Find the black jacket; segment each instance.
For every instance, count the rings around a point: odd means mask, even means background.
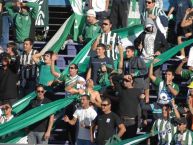
[[[163,34],[159,31],[161,30],[157,30],[157,32],[154,43],[154,53],[158,51],[160,51],[162,53],[166,51],[169,47],[169,45]],[[144,31],[135,39],[134,44],[134,45],[137,49],[140,44],[142,41],[142,45],[144,49],[144,43],[146,32]],[[140,56],[142,52],[142,49],[139,53]]]

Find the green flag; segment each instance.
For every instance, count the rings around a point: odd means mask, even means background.
[[[36,27],[44,27],[48,26],[49,22],[49,17],[48,4],[48,0],[34,0],[35,2],[39,4],[39,11],[35,24]]]
[[[82,27],[84,23],[83,24],[84,18],[83,20],[84,16],[84,4],[83,0],[69,0],[75,15],[74,27],[73,36],[73,40],[75,41],[79,40],[77,39],[79,35],[79,34],[81,31],[81,27]]]

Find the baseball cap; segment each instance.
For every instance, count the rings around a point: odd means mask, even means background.
[[[95,13],[94,9],[89,9],[86,13],[87,16],[91,16],[96,17],[96,13]]]

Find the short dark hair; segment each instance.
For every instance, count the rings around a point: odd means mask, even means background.
[[[102,99],[102,102],[106,101],[107,102],[109,103],[107,104],[111,104],[111,100],[108,98],[106,97]]]
[[[37,84],[36,86],[36,90],[41,87],[44,88],[44,85],[40,84]]]
[[[133,46],[128,46],[127,45],[126,50],[129,49],[134,52],[135,51],[135,47]]]
[[[102,47],[105,51],[106,49],[106,45],[102,43],[100,43],[96,46],[98,47]]]
[[[175,75],[174,70],[170,68],[169,68],[165,71],[167,72],[171,72],[174,77]]]
[[[90,95],[86,94],[84,94],[79,97],[86,97],[88,101],[89,99],[90,101]]]
[[[46,51],[45,54],[49,54],[51,56],[55,53],[52,51]]]
[[[112,21],[110,17],[105,17],[103,20],[103,21],[108,20],[111,25],[112,23]]]
[[[7,49],[8,47],[12,49],[13,52],[16,56],[18,54],[17,50],[17,46],[15,42],[9,42],[7,45]]]
[[[29,41],[32,46],[34,42],[33,39],[29,38],[27,38],[23,40],[25,41],[23,42],[28,41]]]
[[[70,66],[74,65],[75,69],[78,69],[78,65],[74,63],[70,64]]]

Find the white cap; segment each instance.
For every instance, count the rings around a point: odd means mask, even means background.
[[[94,10],[93,9],[89,9],[86,14],[87,16],[91,16],[96,17],[96,14]]]

